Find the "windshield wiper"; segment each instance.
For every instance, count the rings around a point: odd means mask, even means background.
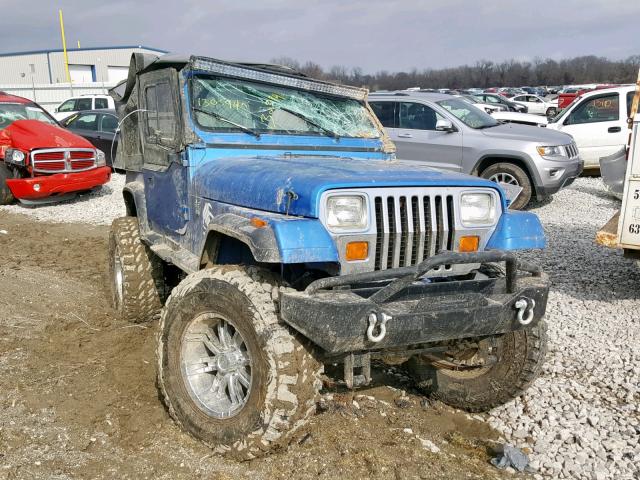
[[[311,119],[300,113],[283,106],[279,105],[278,104],[277,108],[293,115],[305,121],[309,124],[321,130],[331,137],[335,139],[339,139],[339,135],[335,132],[323,126]]]
[[[215,119],[219,120],[234,126],[238,128],[244,132],[250,134],[254,136],[258,139],[260,139],[261,135],[260,133],[250,128],[232,121],[222,116],[215,112],[205,110],[194,106],[192,107],[193,111],[205,114],[210,116]]]

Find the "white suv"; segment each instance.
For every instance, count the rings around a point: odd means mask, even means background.
[[[533,94],[520,94],[509,99],[513,102],[526,106],[529,114],[537,114],[541,115],[552,116],[556,114],[558,109],[558,99],[549,100]]]
[[[599,169],[599,159],[612,154],[626,146],[629,134],[627,122],[635,89],[634,85],[596,90],[584,94],[575,100],[556,117],[550,120],[547,128],[564,132],[569,134],[574,138],[585,164],[585,169]]]
[[[61,121],[77,112],[89,110],[114,109],[115,107],[113,99],[107,95],[82,95],[82,96],[70,98],[64,101],[55,108],[53,115],[58,121]]]

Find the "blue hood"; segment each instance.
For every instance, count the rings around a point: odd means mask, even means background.
[[[475,177],[461,174],[440,172],[416,162],[313,156],[284,157],[280,156],[220,157],[198,166],[194,174],[195,194],[212,200],[264,211],[287,213],[287,203],[291,215],[318,218],[318,199],[325,190],[347,188],[421,186],[451,186],[488,187],[500,190],[495,183]],[[298,197],[288,202],[287,191]]]

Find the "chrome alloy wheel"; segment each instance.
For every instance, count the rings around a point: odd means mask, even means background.
[[[500,172],[490,176],[489,180],[499,184],[507,184],[516,186],[520,186],[520,184],[516,178],[510,174],[504,172]]]
[[[251,390],[252,378],[251,372],[252,362],[243,337],[230,320],[213,313],[203,313],[194,318],[185,329],[181,347],[181,368],[185,385],[192,399],[206,414],[220,419],[232,417],[240,411],[247,402]]]

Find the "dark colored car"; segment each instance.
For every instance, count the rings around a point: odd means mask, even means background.
[[[118,126],[118,118],[115,110],[90,110],[76,113],[61,122],[62,126],[83,137],[90,141],[93,145],[103,151],[105,154],[108,166],[111,166],[117,150],[118,142],[117,128]]]
[[[524,105],[519,104],[510,100],[504,96],[494,93],[482,93],[474,95],[479,98],[486,103],[493,104],[502,105],[509,111],[523,113],[528,113],[528,108]]]

